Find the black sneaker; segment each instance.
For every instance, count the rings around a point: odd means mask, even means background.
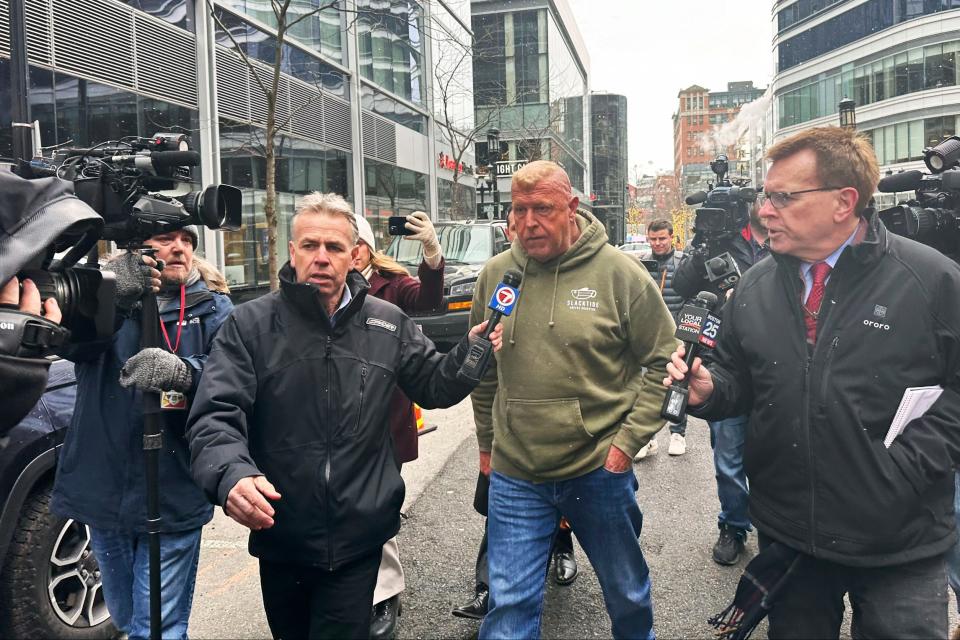
[[[721,524],[719,536],[717,541],[713,548],[712,555],[714,561],[719,564],[724,565],[733,565],[737,563],[744,548],[746,536],[746,532],[738,528],[730,526],[725,524]]]

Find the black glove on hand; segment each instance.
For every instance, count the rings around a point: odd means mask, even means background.
[[[142,391],[154,392],[175,391],[186,393],[192,386],[192,374],[191,369],[185,362],[175,355],[160,348],[145,348],[127,360],[121,371],[120,384],[125,387],[135,386]]]
[[[143,256],[135,253],[126,253],[111,260],[104,265],[103,270],[115,272],[117,286],[116,299],[117,306],[125,309],[129,309],[135,306],[146,289],[151,286],[154,272],[153,268],[143,262]]]

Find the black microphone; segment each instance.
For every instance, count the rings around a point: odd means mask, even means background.
[[[154,168],[158,169],[166,167],[193,166],[200,166],[200,154],[195,151],[155,151],[150,153],[150,158]]]
[[[711,292],[701,291],[693,301],[683,306],[678,316],[678,324],[675,337],[684,343],[686,352],[685,360],[688,370],[700,350],[701,345],[710,348],[715,347],[720,327],[720,319],[711,313],[718,304],[718,297]],[[680,423],[685,416],[689,393],[689,376],[685,376],[683,380],[673,383],[668,389],[661,408],[661,417],[673,423]]]
[[[491,356],[493,352],[493,343],[488,339],[503,317],[510,315],[516,303],[519,294],[518,289],[522,277],[520,272],[513,270],[508,270],[504,275],[502,281],[494,291],[488,306],[493,312],[489,318],[487,326],[483,333],[471,344],[468,354],[458,372],[459,377],[475,384],[479,383],[486,371]]]
[[[922,186],[923,178],[924,174],[919,170],[910,170],[887,176],[880,180],[878,184],[878,191],[886,193],[892,193],[908,191],[913,191]]]
[[[688,205],[694,205],[702,203],[706,201],[708,196],[706,192],[702,191],[698,191],[686,197],[685,202]]]

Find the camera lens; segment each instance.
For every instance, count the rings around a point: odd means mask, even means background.
[[[77,311],[75,302],[78,291],[78,286],[75,278],[71,279],[70,275],[72,270],[68,270],[64,273],[53,273],[38,269],[23,270],[18,276],[21,282],[28,278],[34,282],[40,293],[41,301],[53,297],[57,302],[63,316],[63,324],[69,327]]]

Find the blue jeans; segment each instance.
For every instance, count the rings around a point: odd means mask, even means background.
[[[649,571],[639,544],[643,518],[636,501],[637,481],[632,469],[620,474],[610,472],[601,467],[583,476],[563,481],[536,483],[512,478],[495,472],[491,473],[488,516],[490,597],[489,610],[478,633],[481,639],[540,638],[544,586],[551,546],[561,515],[567,518],[597,575],[612,624],[613,638],[653,638],[653,615]]]
[[[687,416],[685,415],[679,423],[669,423],[669,430],[671,434],[677,433],[682,436],[685,436],[687,425]]]
[[[960,611],[960,540],[946,556],[948,580],[957,601],[958,611]],[[960,473],[955,473],[955,497],[954,501],[955,517],[958,530],[960,530]]]
[[[714,462],[718,496],[721,508],[717,523],[746,531],[752,530],[748,509],[748,488],[746,476],[743,467],[743,452],[745,435],[749,416],[743,415],[714,422],[709,422],[711,443],[714,453]]]
[[[91,545],[100,567],[106,604],[115,626],[128,635],[131,640],[150,637],[149,542],[147,534],[91,528]],[[161,596],[161,634],[164,639],[186,639],[200,550],[201,528],[183,532],[160,534]]]

